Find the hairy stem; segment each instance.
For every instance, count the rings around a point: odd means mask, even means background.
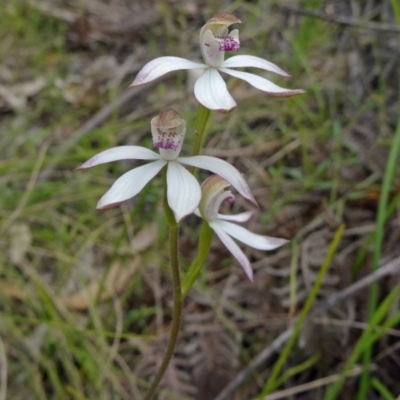
[[[192,151],[193,156],[199,155],[201,148],[206,126],[210,115],[210,110],[203,106],[204,105],[199,104],[196,117],[195,134],[195,138]],[[193,174],[196,167],[188,167],[189,171]]]
[[[182,287],[182,298],[186,297],[190,289],[200,272],[203,265],[204,264],[209,253],[210,248],[213,235],[213,231],[210,227],[206,221],[203,221],[201,228],[198,248],[198,252],[197,256],[193,261],[190,266],[183,280]]]
[[[178,247],[178,240],[179,226],[175,219],[173,212],[168,204],[167,197],[167,184],[166,179],[167,165],[163,170],[164,196],[164,208],[169,227],[169,236],[170,256],[173,284],[173,315],[170,334],[166,351],[160,367],[157,372],[151,385],[145,397],[145,400],[151,400],[166,370],[173,355],[179,332],[182,310],[182,302],[180,276],[179,268]]]

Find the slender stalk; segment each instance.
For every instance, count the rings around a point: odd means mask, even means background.
[[[374,248],[372,268],[375,271],[379,266],[381,255],[384,233],[385,217],[388,204],[391,187],[396,171],[398,157],[400,150],[400,121],[399,119],[394,138],[392,142],[389,157],[387,163],[378,205],[377,218],[375,233]],[[366,398],[370,385],[370,375],[369,366],[372,355],[372,346],[364,353],[363,362],[364,369],[360,381],[360,387],[358,393],[357,399],[362,400]],[[378,291],[378,284],[374,283],[370,289],[369,307],[368,320],[370,321],[377,307],[379,294]]]
[[[195,134],[195,138],[192,151],[193,156],[199,155],[201,148],[204,136],[206,125],[208,121],[210,114],[210,110],[203,106],[204,105],[199,104],[196,117]],[[193,174],[195,169],[194,167],[188,167],[189,171]]]
[[[182,310],[182,302],[180,276],[179,268],[178,247],[178,240],[179,226],[175,219],[173,212],[168,204],[167,197],[167,183],[166,179],[167,167],[164,167],[162,172],[164,187],[164,208],[169,227],[169,236],[170,256],[173,284],[173,315],[170,334],[165,354],[161,364],[147,393],[144,400],[151,400],[166,370],[173,355],[179,332]]]
[[[206,221],[203,221],[201,228],[198,248],[198,252],[197,256],[193,261],[190,266],[183,280],[182,287],[182,298],[187,297],[186,296],[194,282],[199,274],[204,263],[209,253],[210,248],[213,235],[213,231],[210,227]]]
[[[319,291],[321,285],[330,265],[344,231],[344,225],[341,225],[336,232],[334,237],[328,249],[328,251],[324,261],[318,274],[315,282],[311,289],[310,293],[295,325],[293,333],[281,353],[273,368],[265,387],[259,397],[261,399],[272,392],[276,387],[276,382],[284,364],[290,353],[292,348],[296,342],[302,326]]]
[[[204,263],[208,255],[210,248],[213,232],[209,225],[204,221],[201,228],[197,257],[193,261],[190,266],[188,271],[185,276],[182,287],[182,297],[185,297],[199,274]],[[199,155],[204,137],[205,130],[210,114],[210,110],[201,104],[199,104],[197,111],[195,129],[195,137],[192,151],[192,155],[195,156]],[[188,169],[193,175],[195,172],[195,167],[189,167]]]

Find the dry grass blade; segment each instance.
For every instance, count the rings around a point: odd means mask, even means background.
[[[218,392],[221,386],[229,382],[236,372],[238,365],[239,347],[237,338],[233,338],[219,320],[215,317],[213,312],[205,312],[207,313],[193,314],[186,317],[184,327],[186,339],[185,354],[188,358],[192,369],[192,378],[198,392],[197,399],[208,400],[212,400]]]
[[[7,358],[5,350],[4,344],[1,338],[0,339],[0,400],[6,400],[7,398],[7,379],[8,375],[7,366]]]
[[[336,374],[323,378],[304,384],[296,386],[292,388],[280,391],[264,397],[264,400],[275,400],[286,399],[291,396],[302,393],[308,392],[315,389],[328,385],[335,382],[339,379],[340,374]],[[347,378],[354,377],[360,375],[362,371],[362,367],[358,366],[347,372],[346,376]],[[376,370],[376,366],[371,365],[371,371]]]
[[[400,272],[400,257],[386,264],[381,266],[378,270],[361,279],[357,282],[343,290],[332,295],[325,300],[322,305],[316,308],[311,312],[309,317],[311,318],[334,307],[337,303],[357,294],[361,290],[387,276],[394,275]],[[214,400],[223,400],[228,399],[231,394],[250,376],[252,372],[258,368],[263,364],[289,340],[294,330],[293,326],[292,326],[282,333],[260,353],[252,360],[246,368],[239,372],[236,376],[219,394]]]
[[[62,302],[70,309],[78,311],[88,310],[91,301],[92,302],[98,297],[100,291],[101,292],[100,301],[104,301],[119,293],[124,289],[138,269],[141,263],[141,259],[139,257],[135,257],[128,267],[122,265],[118,262],[112,265],[106,277],[104,284],[104,290],[102,289],[100,281],[91,282],[87,287],[67,297],[61,298]]]
[[[380,23],[375,22],[371,21],[364,21],[342,16],[330,14],[323,12],[301,8],[291,5],[280,5],[279,7],[285,10],[296,13],[325,20],[335,23],[352,27],[376,31],[384,33],[400,33],[400,28],[394,24]]]
[[[197,392],[196,388],[193,384],[190,372],[190,365],[182,350],[180,341],[170,362],[162,380],[161,379],[160,387],[168,391],[172,391],[175,395],[183,396],[190,399],[196,397]],[[151,347],[143,356],[137,365],[136,372],[138,375],[148,380],[156,373],[162,360],[167,339],[164,334],[163,334],[154,341]],[[160,394],[160,399],[168,399],[168,395]]]
[[[123,291],[123,290],[129,283],[141,264],[141,257],[135,256],[127,266],[121,264],[119,260],[114,263],[110,268],[104,280],[104,291],[102,287],[102,279],[90,282],[87,286],[72,294],[61,298],[62,302],[70,309],[78,311],[88,310],[91,302],[98,298],[101,292],[100,300],[104,301]],[[151,246],[155,241],[158,230],[156,224],[151,224],[139,232],[133,239],[131,245],[132,254],[142,251]]]

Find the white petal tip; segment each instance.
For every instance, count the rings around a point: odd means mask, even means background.
[[[110,209],[115,208],[122,204],[124,201],[119,202],[111,203],[102,204],[101,199],[97,204],[96,209],[100,211],[104,211]]]
[[[256,200],[250,190],[251,189],[247,187],[247,190],[241,192],[242,196],[258,209],[260,209],[260,208]]]
[[[257,209],[261,209],[260,208],[257,202],[253,196],[250,198],[249,199],[250,203],[254,205]]]
[[[251,265],[248,259],[247,258],[245,262],[240,262],[241,265],[245,274],[249,280],[253,283],[254,283],[254,279],[253,272]]]
[[[289,243],[289,240],[281,238],[269,237],[268,239],[270,243],[269,244],[269,248],[265,248],[266,251],[272,251],[281,247]]]
[[[217,109],[213,110],[213,111],[224,114],[228,114],[229,113],[236,108],[236,104],[235,106],[229,109]]]
[[[187,215],[180,216],[174,213],[175,219],[177,223],[179,223],[187,217],[189,217],[187,216],[191,214],[185,214]]]
[[[129,89],[146,84],[156,79],[157,78],[149,79],[145,79],[148,77],[140,75],[140,71],[139,73],[132,83],[128,86],[128,90]]]
[[[77,171],[84,170],[91,168],[93,165],[87,161],[88,162],[86,162],[79,166],[74,169],[73,171]]]
[[[277,239],[277,248],[282,246],[290,242],[289,241],[289,240],[281,238],[279,239]]]
[[[191,210],[186,212],[185,214],[181,214],[176,212],[173,210],[171,211],[173,211],[176,222],[179,223],[195,212],[195,210]]]
[[[128,86],[128,90],[130,88],[138,87],[137,86],[143,85],[147,82],[140,81],[136,81],[138,80],[136,79]]]
[[[251,272],[247,273],[245,270],[246,275],[251,282],[254,283],[254,279],[253,272],[251,269]]]

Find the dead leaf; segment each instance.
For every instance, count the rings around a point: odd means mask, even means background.
[[[10,245],[10,257],[11,261],[15,264],[20,264],[29,248],[31,244],[32,239],[32,235],[28,224],[24,224],[15,224],[11,226],[10,231],[11,242]]]
[[[42,90],[46,83],[42,77],[39,77],[34,80],[15,85],[8,87],[0,84],[0,95],[8,105],[12,108],[20,109],[25,107],[28,99],[29,98],[34,96]]]
[[[116,261],[110,268],[104,282],[104,287],[102,288],[101,277],[97,280],[90,282],[87,286],[68,296],[64,296],[61,300],[70,309],[78,311],[88,310],[90,302],[97,298],[101,289],[101,295],[100,300],[104,301],[119,293],[124,290],[129,283],[139,267],[141,260],[139,256],[135,256],[129,265],[122,265],[120,261]],[[158,226],[154,223],[142,229],[133,239],[131,243],[131,249],[132,253],[137,253],[144,250],[152,245],[156,240],[158,232]]]
[[[67,308],[77,311],[83,311],[88,309],[91,301],[92,302],[97,298],[100,289],[102,289],[100,300],[104,301],[116,294],[121,292],[131,280],[131,279],[137,270],[141,262],[140,256],[135,256],[130,265],[126,266],[122,265],[119,261],[115,262],[111,267],[104,282],[104,287],[101,288],[101,280],[92,281],[89,285],[83,288],[71,295],[63,297],[61,301],[65,304]]]
[[[147,226],[138,232],[136,236],[132,239],[131,246],[132,252],[135,253],[142,251],[151,246],[155,241],[157,237],[158,233],[158,226],[156,223],[152,223]]]
[[[10,299],[21,300],[25,299],[26,298],[30,295],[28,291],[25,288],[24,290],[16,286],[12,283],[7,280],[3,279],[0,279],[0,291],[2,295],[3,296]]]

